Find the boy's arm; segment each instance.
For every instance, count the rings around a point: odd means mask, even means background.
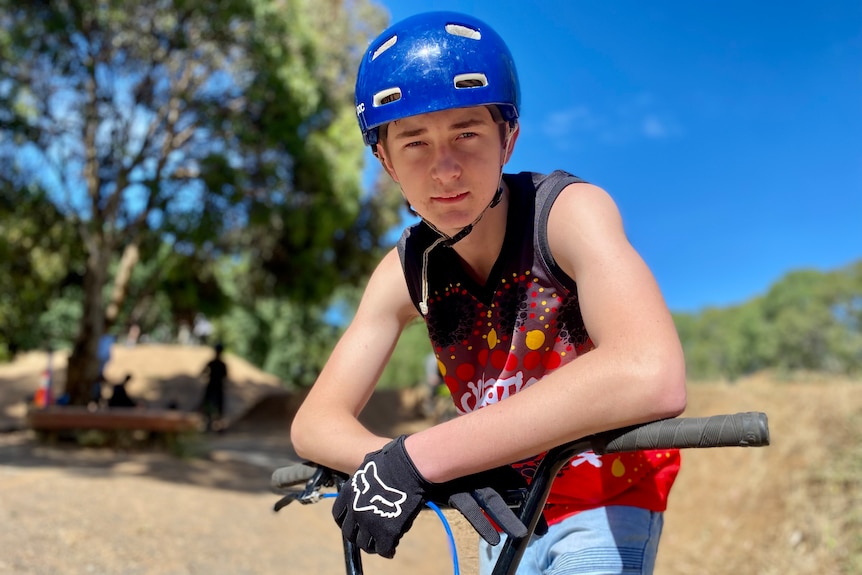
[[[367,453],[380,449],[392,439],[372,434],[356,418],[369,399],[404,327],[418,315],[411,301],[396,249],[392,250],[382,260],[370,278],[355,316],[334,349],[325,366],[296,415],[291,426],[291,440],[296,453],[302,457],[331,468],[351,473],[357,469]]]
[[[550,211],[548,233],[552,254],[563,270],[576,280],[581,311],[595,349],[545,376],[541,381],[502,401],[410,436],[405,444],[419,471],[430,481],[443,481],[528,457],[557,445],[602,431],[680,414],[685,407],[685,371],[682,350],[670,312],[648,267],[626,239],[618,209],[602,189],[586,184],[572,184],[564,190]]]
[[[587,184],[575,184],[564,190],[550,216],[549,231],[552,252],[559,264],[577,283],[582,316],[596,349],[579,359],[591,358],[590,373],[606,372],[620,376],[592,389],[599,402],[591,433],[611,428],[601,424],[605,421],[617,427],[678,415],[684,410],[686,400],[684,355],[674,321],[652,272],[627,238],[618,209],[611,197],[601,188]]]

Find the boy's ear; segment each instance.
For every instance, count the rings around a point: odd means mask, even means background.
[[[385,171],[387,172],[394,182],[399,183],[396,172],[392,166],[391,163],[386,155],[384,147],[378,143],[375,148],[374,154],[380,162]]]
[[[515,123],[513,127],[510,129],[503,147],[505,155],[502,162],[504,166],[511,159],[520,130],[519,123]]]

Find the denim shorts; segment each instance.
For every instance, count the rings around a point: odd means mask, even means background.
[[[651,575],[654,569],[659,541],[663,524],[663,513],[626,506],[612,506],[580,512],[550,527],[546,535],[532,538],[525,551],[516,575]],[[479,563],[481,575],[491,575],[498,555],[502,548],[502,542],[494,547],[480,539]]]

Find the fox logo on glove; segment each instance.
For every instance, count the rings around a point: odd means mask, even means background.
[[[384,518],[392,518],[400,516],[402,512],[402,505],[407,499],[406,493],[386,485],[378,476],[376,462],[370,461],[360,470],[356,472],[352,478],[351,483],[354,493],[353,509],[358,512],[370,511]]]

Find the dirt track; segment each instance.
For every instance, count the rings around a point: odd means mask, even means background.
[[[235,383],[231,402],[236,425],[227,433],[207,437],[186,449],[199,457],[181,459],[166,453],[39,446],[25,430],[0,435],[0,574],[249,574],[304,573],[339,575],[344,572],[337,529],[329,516],[329,501],[309,506],[292,505],[277,514],[270,509],[277,498],[268,491],[269,474],[292,456],[284,429],[294,402],[276,393],[276,382],[244,364],[230,362]],[[855,469],[862,469],[858,448],[849,468],[832,465],[835,446],[862,439],[862,386],[843,383],[776,384],[756,379],[732,387],[724,385],[691,386],[689,416],[753,410],[769,413],[774,445],[767,448],[686,451],[683,470],[672,495],[657,571],[660,575],[691,574],[838,574],[845,555],[856,552],[845,543],[862,537],[862,501]],[[194,378],[209,351],[198,349],[151,349],[149,358],[144,347],[124,356],[124,367],[134,371],[139,393],[156,402],[169,380],[173,393],[188,386],[184,401],[193,401],[199,384]],[[368,574],[434,575],[452,572],[443,527],[431,513],[422,515],[392,561],[369,557],[365,563]],[[39,384],[40,357],[0,367],[0,421],[9,429],[20,423],[22,392]],[[375,398],[367,414],[381,426],[422,424],[397,419],[397,400],[383,395]],[[473,572],[473,537],[459,539],[463,573]],[[849,469],[850,476],[835,483],[829,478]],[[147,366],[161,366],[158,375],[147,375]],[[167,365],[177,373],[165,374]]]

